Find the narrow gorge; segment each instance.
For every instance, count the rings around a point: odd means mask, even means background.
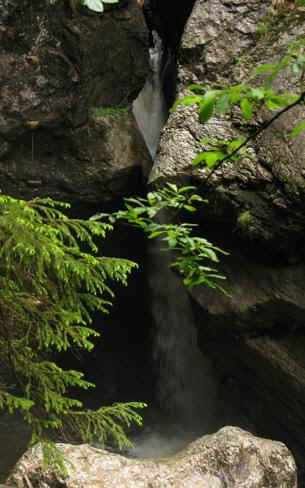
[[[215,88],[247,82],[258,65],[276,63],[291,43],[305,38],[305,6],[257,0],[188,0],[178,3],[173,0],[145,0],[143,9],[136,0],[105,3],[105,11],[99,15],[82,6],[63,0],[0,0],[0,184],[2,193],[26,199],[44,196],[71,203],[73,216],[88,218],[95,213],[117,211],[126,197],[142,196],[169,183],[195,186],[208,203],[192,214],[188,221],[198,224],[198,233],[228,252],[217,266],[226,277],[227,295],[200,285],[188,290],[170,266],[171,258],[158,239],[147,240],[139,230],[120,223],[101,247],[104,255],[131,259],[139,264],[139,270],[133,272],[126,287],[114,286],[116,298],[109,316],[95,315],[96,327],[101,322],[102,335],[92,353],[67,355],[62,363],[74,369],[76,361],[96,387],[94,394],[86,393],[83,400],[91,407],[121,401],[145,401],[149,406],[143,412],[144,426],[128,433],[135,447],[119,453],[112,445],[107,452],[99,450],[99,445],[60,444],[62,453],[77,467],[66,476],[41,469],[41,451],[28,450],[13,468],[26,448],[30,433],[20,420],[4,413],[0,418],[0,482],[8,487],[125,488],[288,488],[305,487],[305,340],[304,251],[305,229],[305,136],[303,132],[292,141],[287,133],[305,118],[305,105],[300,103],[250,142],[246,154],[217,168],[210,177],[210,168],[191,164],[202,148],[202,140],[231,139],[252,134],[270,118],[271,109],[258,110],[250,121],[245,120],[238,108],[225,115],[217,114],[201,124],[195,104],[180,105],[170,112],[175,99],[191,94],[188,87],[193,84]],[[274,82],[278,90],[299,89],[304,80],[280,75]],[[159,221],[166,222],[169,218],[165,211]]]

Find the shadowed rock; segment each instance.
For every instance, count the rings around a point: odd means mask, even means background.
[[[102,15],[95,14],[82,7],[74,16],[68,2],[40,0],[34,3],[30,1],[0,0],[0,40],[1,44],[0,63],[0,168],[1,190],[18,197],[50,196],[59,200],[97,204],[108,201],[137,190],[141,180],[141,167],[150,168],[150,157],[134,123],[130,108],[132,102],[144,84],[148,69],[148,35],[141,9],[133,2],[108,7]]]

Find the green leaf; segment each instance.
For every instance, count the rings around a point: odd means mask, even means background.
[[[241,100],[242,96],[241,94],[237,92],[233,92],[232,94],[231,92],[230,99],[231,97],[231,102],[233,105],[237,104]]]
[[[182,207],[191,212],[197,211],[196,210],[196,208],[190,205],[185,205]]]
[[[177,100],[175,102],[171,108],[170,111],[171,113],[175,111],[178,105],[182,104],[186,106],[188,106],[192,104],[196,104],[200,103],[201,97],[201,96],[190,95],[185,97],[184,97]]]
[[[188,86],[188,90],[195,91],[204,92],[206,91],[206,87],[196,84],[192,84]]]
[[[231,140],[228,144],[228,148],[232,151],[236,150],[238,148],[245,142],[246,138],[243,136],[241,136],[236,139]]]
[[[256,68],[255,67],[255,72],[259,74],[264,72],[269,71],[275,68],[276,64],[264,64],[266,65],[262,65]]]
[[[228,93],[223,94],[225,95],[220,96],[218,100],[217,101],[216,108],[217,112],[219,115],[223,115],[227,113],[231,108],[231,95]]]
[[[258,100],[262,100],[264,98],[265,94],[264,90],[260,88],[252,88],[251,90],[251,94],[253,98],[253,99]]]
[[[205,161],[205,154],[206,153],[202,152],[200,153],[193,159],[192,164],[195,166],[199,165],[202,161]]]
[[[298,136],[304,129],[305,131],[305,122],[303,122],[299,124],[292,130],[294,131],[291,131],[290,136],[294,138]]]
[[[188,106],[192,104],[195,104],[200,103],[201,97],[199,96],[187,96],[181,99],[182,103],[186,106]]]
[[[199,118],[201,123],[205,123],[206,122],[212,117],[216,100],[217,97],[220,92],[219,90],[209,90],[211,91],[207,91],[201,99],[199,106],[200,113],[199,114]]]
[[[186,186],[179,188],[179,192],[180,194],[183,193],[196,190],[196,187],[192,186]]]
[[[208,151],[198,154],[196,157],[193,161],[193,165],[197,166],[200,162],[205,161],[205,162],[208,167],[208,168],[212,168],[217,162],[223,159],[226,155],[226,154],[221,151]]]
[[[300,66],[296,63],[293,63],[292,68],[293,73],[298,74],[299,74],[299,73],[301,70]]]
[[[176,184],[171,183],[167,182],[166,186],[175,193],[179,192],[178,191],[178,188]]]
[[[253,107],[251,103],[247,98],[243,98],[240,105],[244,119],[247,120],[251,120],[253,113]]]
[[[271,110],[275,110],[279,108],[280,106],[280,104],[278,100],[274,98],[270,98],[266,100],[266,106]]]
[[[104,11],[104,9],[103,2],[100,0],[84,0],[83,5],[87,6],[90,10],[100,13]]]

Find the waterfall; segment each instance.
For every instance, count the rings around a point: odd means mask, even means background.
[[[161,39],[155,31],[153,31],[154,46],[149,50],[150,56],[150,73],[143,88],[137,98],[133,103],[133,113],[139,129],[144,139],[151,156],[154,160],[158,148],[160,137],[160,133],[167,119],[167,108],[162,86],[162,65],[163,52]]]
[[[150,246],[150,257],[149,284],[151,292],[152,313],[154,324],[153,357],[158,376],[158,402],[162,410],[173,417],[174,421],[180,421],[184,424],[200,426],[203,432],[212,431],[213,407],[216,389],[210,365],[201,353],[197,345],[197,332],[188,295],[182,281],[169,267],[171,257],[160,249],[161,245],[156,239]],[[162,81],[166,75],[166,71],[172,60],[169,54],[165,62],[163,57],[162,42],[157,33],[153,31],[154,46],[150,50],[150,60],[151,72],[142,90],[133,105],[133,113],[153,160],[159,145],[160,133],[167,119],[167,108],[162,86]]]
[[[166,252],[162,251],[162,243],[155,241],[150,248],[149,284],[151,289],[152,313],[154,324],[154,335],[153,358],[158,370],[158,398],[161,408],[177,420],[188,426],[199,427],[205,432],[213,430],[214,412],[214,405],[216,388],[210,364],[204,357],[197,346],[197,331],[189,297],[180,277],[170,269],[171,256]]]

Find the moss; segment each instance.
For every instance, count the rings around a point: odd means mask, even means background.
[[[254,218],[253,217],[249,210],[247,210],[240,213],[237,219],[237,227],[242,230],[246,231],[249,227],[251,223],[252,223]]]
[[[109,117],[118,119],[119,118],[125,113],[129,110],[128,109],[127,107],[123,108],[119,107],[90,107],[89,112],[92,116],[97,117],[107,116]]]

